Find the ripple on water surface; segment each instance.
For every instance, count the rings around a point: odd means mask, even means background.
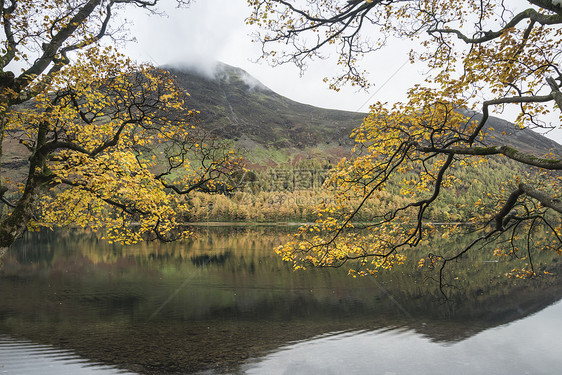
[[[46,345],[42,345],[27,341],[15,339],[4,335],[0,335],[0,374],[39,374],[43,375],[54,374],[60,375],[69,374],[85,375],[88,374],[105,375],[114,374],[134,374],[113,367],[90,361],[77,355],[71,351],[59,349]]]

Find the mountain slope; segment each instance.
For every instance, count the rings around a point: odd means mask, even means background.
[[[361,124],[365,114],[360,113],[323,109],[293,101],[273,92],[243,70],[219,63],[213,76],[206,76],[193,69],[165,68],[175,74],[178,82],[190,95],[188,106],[200,111],[203,125],[218,136],[233,139],[248,138],[260,144],[280,148],[292,147],[301,148],[327,142],[351,144],[349,136],[351,130]]]
[[[246,150],[245,156],[250,167],[276,166],[289,163],[295,164],[303,160],[314,159],[323,162],[337,162],[340,158],[349,154],[353,141],[349,136],[353,129],[361,124],[365,114],[352,112],[324,109],[296,102],[282,96],[269,89],[241,69],[219,63],[210,75],[192,68],[164,67],[177,77],[177,81],[190,95],[187,104],[187,108],[199,110],[201,125],[212,132],[218,137],[231,140],[240,148]],[[512,146],[519,150],[540,156],[552,152],[562,156],[562,146],[546,137],[527,129],[520,129],[502,119],[491,117],[487,127],[493,128],[486,139],[486,143]],[[25,147],[17,142],[16,138],[7,137],[3,140],[2,173],[14,180],[23,181],[28,163]],[[482,115],[466,112],[477,119]]]
[[[488,120],[487,124],[485,128],[491,128],[494,130],[487,130],[488,135],[485,138],[485,143],[492,145],[507,145],[520,151],[534,154],[538,156],[544,155],[551,152],[562,156],[562,146],[556,142],[529,129],[521,129],[508,121],[495,117],[491,116]],[[471,116],[476,120],[481,120],[482,114],[466,111],[466,116]]]
[[[325,109],[299,103],[273,92],[243,70],[219,62],[213,74],[204,74],[193,68],[164,67],[177,76],[178,83],[190,94],[188,106],[201,112],[202,125],[220,137],[241,141],[248,140],[265,147],[302,149],[316,145],[329,144],[340,146],[349,146],[353,143],[349,136],[351,131],[362,123],[365,113],[359,113]],[[540,156],[552,151],[562,156],[562,146],[555,142],[537,133],[527,129],[519,129],[507,121],[490,116],[487,127],[491,127],[495,130],[489,130],[485,143],[511,146],[525,152],[529,152]],[[467,112],[478,120],[482,115]]]

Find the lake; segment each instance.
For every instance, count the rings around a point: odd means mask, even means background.
[[[449,300],[443,298],[431,273],[411,267],[396,269],[375,277],[351,278],[345,269],[315,269],[295,272],[275,255],[272,249],[283,242],[295,227],[203,227],[194,229],[198,237],[192,240],[167,244],[150,242],[125,247],[107,243],[94,234],[82,231],[30,232],[10,249],[0,273],[0,373],[15,374],[408,374],[551,374],[560,372],[562,335],[562,271],[533,280],[508,279],[504,272],[512,266],[508,261],[483,261],[479,258],[463,260],[453,280],[459,280],[448,292]],[[554,271],[562,270],[556,263]]]

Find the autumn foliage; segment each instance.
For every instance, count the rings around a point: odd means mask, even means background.
[[[342,74],[327,80],[336,91],[345,83],[369,88],[369,71],[362,70],[361,59],[369,53],[383,53],[387,42],[397,38],[413,40],[417,46],[410,51],[409,60],[426,71],[423,84],[412,85],[403,104],[374,103],[364,123],[352,133],[356,143],[352,157],[343,161],[334,169],[326,186],[336,196],[336,203],[319,207],[318,219],[315,225],[303,227],[295,239],[278,250],[285,260],[293,262],[295,267],[351,265],[353,273],[368,274],[403,263],[406,255],[419,259],[418,265],[439,269],[441,283],[446,264],[459,259],[468,251],[495,243],[495,254],[509,254],[526,258],[520,274],[536,276],[531,256],[534,248],[560,250],[562,242],[560,174],[562,163],[558,155],[532,155],[505,145],[491,143],[485,139],[490,111],[517,114],[515,123],[518,127],[545,130],[558,126],[562,102],[560,69],[562,9],[559,2],[546,0],[528,0],[525,7],[498,0],[473,1],[429,0],[389,1],[371,0],[291,2],[280,0],[249,0],[254,12],[247,22],[258,27],[256,36],[262,43],[263,57],[274,64],[294,63],[303,70],[311,60],[336,54]],[[462,165],[477,166],[485,160],[497,156],[508,158],[531,169],[506,183],[504,188],[481,197],[474,205],[471,215],[461,217],[462,225],[452,225],[446,229],[446,236],[464,235],[467,229],[481,233],[468,246],[451,246],[451,251],[435,253],[427,249],[417,253],[410,250],[422,247],[435,232],[428,213],[442,198],[443,192],[465,182],[457,179],[451,172]],[[388,184],[398,184],[406,202],[399,207],[369,212],[370,222],[358,229],[355,219],[362,210],[388,188]],[[360,203],[352,210],[344,210],[345,202],[360,198]],[[454,214],[456,207],[452,204],[449,211]]]
[[[27,150],[28,168],[23,181],[13,181],[3,175],[1,180],[3,209],[0,225],[0,256],[27,227],[69,225],[104,230],[109,241],[130,243],[145,239],[171,240],[189,234],[179,225],[177,212],[186,210],[184,196],[205,185],[207,189],[217,180],[241,167],[230,149],[199,128],[194,118],[195,111],[185,109],[188,95],[176,86],[171,76],[150,66],[135,63],[101,41],[122,38],[121,26],[114,21],[114,13],[128,6],[144,7],[151,11],[157,2],[134,0],[117,2],[100,0],[80,1],[37,1],[12,0],[1,3],[3,35],[0,57],[0,116],[2,145],[20,144]],[[13,72],[23,65],[20,75]],[[2,151],[0,157],[10,157]]]

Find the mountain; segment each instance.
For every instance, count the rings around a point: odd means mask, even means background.
[[[291,153],[298,153],[307,148],[323,145],[327,155],[335,155],[331,147],[348,149],[352,142],[349,136],[352,130],[361,124],[365,114],[353,112],[325,109],[299,103],[284,97],[272,91],[242,69],[218,62],[212,72],[203,73],[202,70],[191,67],[163,67],[176,76],[178,83],[191,95],[187,103],[189,108],[200,110],[202,125],[219,137],[233,140],[251,151],[257,146],[276,149],[292,149]],[[492,128],[484,142],[488,144],[506,145],[540,156],[552,151],[562,156],[562,146],[555,142],[529,129],[520,129],[507,121],[491,116],[486,127]],[[466,112],[478,120],[482,115]]]
[[[360,113],[325,109],[295,102],[272,91],[242,69],[219,63],[212,75],[202,73],[198,70],[191,68],[164,67],[177,77],[177,81],[190,95],[188,107],[201,111],[202,124],[218,136],[236,140],[247,138],[259,144],[279,148],[295,147],[302,148],[332,142],[351,145],[350,132],[361,123],[366,114]]]
[[[303,160],[315,160],[334,163],[349,154],[353,142],[350,137],[351,131],[362,123],[365,113],[361,113],[326,109],[295,102],[272,91],[243,70],[219,62],[214,67],[204,70],[191,67],[177,67],[169,66],[162,68],[174,74],[178,84],[190,94],[186,104],[188,108],[200,111],[200,124],[220,138],[230,140],[242,150],[250,168],[276,167],[280,165],[295,164]],[[531,130],[521,129],[502,119],[491,117],[487,127],[492,127],[486,139],[487,144],[507,145],[522,151],[541,156],[551,151],[562,156],[562,146],[555,142]],[[16,180],[23,180],[28,162],[25,156],[27,150],[15,140],[4,139],[3,145],[2,170]],[[467,112],[466,114],[479,118],[480,114]]]

